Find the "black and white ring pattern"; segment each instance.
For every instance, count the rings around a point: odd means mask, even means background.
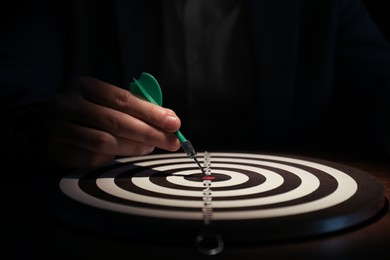
[[[349,174],[337,168],[313,161],[295,158],[273,155],[241,153],[212,153],[212,174],[215,178],[212,183],[212,195],[213,221],[275,218],[314,212],[330,208],[345,202],[355,195],[359,189],[357,181]],[[62,178],[59,185],[62,192],[74,200],[109,211],[141,216],[189,220],[202,220],[203,194],[202,176],[194,163],[183,154],[170,153],[120,159],[115,164],[99,170],[88,172],[77,172]],[[202,162],[202,152],[197,157]]]

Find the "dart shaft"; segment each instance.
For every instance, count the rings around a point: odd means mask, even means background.
[[[178,138],[181,144],[182,143],[183,143],[187,141],[187,140],[184,136],[180,131],[179,129],[176,133],[176,135]]]
[[[196,155],[197,155],[196,151],[190,142],[191,141],[186,140],[182,142],[181,142],[181,146],[184,151],[185,151],[189,158],[193,159],[195,161],[199,168],[202,172],[202,173],[206,175],[206,174],[200,164],[198,160],[197,159]],[[181,141],[182,141],[180,138],[178,139]]]
[[[154,104],[161,106],[162,104],[162,95],[160,87],[157,81],[153,76],[148,73],[143,73],[138,81],[135,77],[129,87],[130,92]],[[206,175],[205,171],[203,169],[199,163],[196,157],[196,152],[194,148],[190,142],[186,139],[182,133],[178,130],[176,134],[180,142],[183,149],[191,159],[195,159],[194,160],[202,172],[202,173]]]
[[[196,158],[197,153],[191,143],[187,140],[183,142],[181,142],[181,146],[183,150],[187,153],[188,157],[192,158],[190,159]]]
[[[193,157],[194,160],[203,174],[206,175],[205,171],[204,171],[199,162],[197,159],[197,157]]]

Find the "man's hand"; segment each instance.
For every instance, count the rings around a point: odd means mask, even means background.
[[[66,85],[64,89],[57,94],[53,101],[48,122],[48,131],[47,150],[50,156],[55,162],[67,167],[75,168],[83,168],[96,167],[112,161],[117,156],[137,156],[151,153],[156,147],[170,151],[177,151],[181,144],[174,133],[180,128],[181,123],[174,111],[151,103],[135,96],[128,91],[94,78],[86,77],[73,77]]]

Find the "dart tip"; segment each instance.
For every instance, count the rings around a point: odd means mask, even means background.
[[[204,170],[201,166],[199,162],[196,157],[193,157],[193,158],[197,164],[199,168],[204,175],[206,175],[205,171]]]

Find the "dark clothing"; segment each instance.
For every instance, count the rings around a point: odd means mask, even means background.
[[[164,41],[162,7],[160,1],[146,0],[136,1],[41,1],[35,1],[28,10],[12,23],[10,28],[2,35],[0,69],[1,122],[2,138],[6,138],[10,146],[28,144],[39,132],[39,127],[44,119],[46,104],[69,77],[75,74],[92,76],[124,88],[144,71],[152,74],[158,79],[163,90],[163,105],[176,111],[182,121],[182,133],[199,149],[252,149],[261,150],[271,147],[301,147],[319,145],[338,144],[348,139],[357,147],[373,138],[380,145],[384,147],[389,139],[389,130],[390,68],[390,46],[371,19],[360,0],[303,0],[299,1],[283,0],[243,0],[243,11],[246,17],[250,70],[248,82],[252,83],[249,93],[253,100],[246,108],[252,121],[238,133],[225,126],[228,119],[233,124],[240,124],[240,118],[245,116],[235,113],[235,104],[215,96],[211,85],[200,92],[188,88],[187,72],[172,81],[163,70]],[[176,37],[180,42],[185,31],[178,29]],[[204,106],[206,103],[220,108],[217,112]],[[242,92],[242,86],[237,86],[237,98]],[[212,117],[204,124],[198,119]],[[231,96],[226,100],[235,101]],[[224,75],[228,80],[231,75]]]
[[[243,0],[174,0],[172,1],[162,1],[163,11],[163,35],[161,67],[159,78],[172,93],[181,93],[181,95],[174,95],[175,99],[183,99],[181,111],[185,111],[185,121],[190,123],[191,136],[210,136],[210,130],[221,132],[213,135],[211,140],[215,140],[220,134],[223,139],[235,139],[239,136],[254,135],[247,130],[252,129],[253,113],[256,101],[254,94],[254,83],[252,53],[248,16]],[[229,138],[223,135],[226,130],[235,134]],[[214,125],[219,127],[212,130]],[[238,123],[231,123],[234,119]]]

